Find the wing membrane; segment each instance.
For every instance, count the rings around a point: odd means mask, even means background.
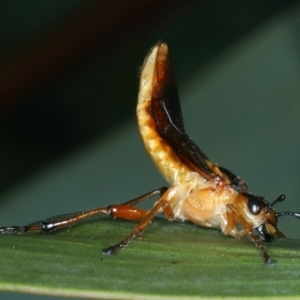
[[[152,110],[159,135],[169,144],[174,152],[179,156],[181,160],[193,170],[199,173],[207,179],[213,179],[216,175],[211,169],[209,165],[209,161],[207,157],[185,132],[178,93],[170,62],[167,45],[164,43],[160,43],[156,61],[156,81],[154,84],[152,94]]]

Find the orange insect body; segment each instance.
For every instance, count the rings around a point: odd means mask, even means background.
[[[146,148],[158,169],[171,186],[162,197],[169,202],[173,209],[174,217],[181,220],[189,220],[200,225],[210,227],[221,227],[223,232],[227,234],[236,233],[233,229],[231,231],[225,230],[228,224],[226,214],[226,204],[231,203],[236,203],[239,198],[239,193],[222,181],[222,176],[218,177],[213,181],[208,180],[196,172],[192,170],[174,153],[172,149],[160,136],[157,131],[156,125],[151,107],[153,90],[157,86],[157,82],[162,79],[165,75],[166,64],[168,64],[168,48],[166,44],[160,44],[154,47],[146,59],[141,75],[140,84],[140,91],[138,96],[137,115],[140,132]],[[243,202],[243,199],[238,200]]]
[[[183,220],[189,220],[200,225],[210,227],[221,227],[224,233],[227,225],[226,211],[225,207],[227,203],[233,203],[237,201],[239,194],[229,186],[220,181],[221,177],[217,177],[214,181],[208,180],[197,172],[190,169],[174,152],[168,143],[161,137],[157,131],[156,124],[152,110],[152,100],[153,88],[157,88],[157,82],[165,76],[166,65],[169,65],[168,56],[168,48],[166,44],[158,44],[150,53],[146,59],[141,75],[140,84],[140,91],[138,96],[137,115],[140,132],[146,148],[158,169],[171,186],[163,195],[163,199],[169,202],[173,210],[175,219]],[[232,233],[227,231],[226,234]]]
[[[225,169],[222,171],[218,166],[207,159],[199,148],[203,160],[202,164],[206,165],[205,171],[188,158],[183,156],[180,151],[167,142],[161,132],[167,131],[168,126],[174,127],[176,133],[174,139],[179,139],[184,133],[183,123],[178,125],[183,128],[177,128],[168,110],[164,107],[168,101],[166,93],[173,88],[174,80],[169,60],[168,47],[166,43],[158,43],[150,52],[145,60],[141,75],[137,109],[137,115],[140,132],[146,148],[156,166],[171,186],[163,195],[159,201],[163,200],[168,202],[172,209],[174,218],[183,221],[188,220],[202,226],[220,228],[225,235],[231,235],[238,238],[247,234],[261,250],[266,263],[272,263],[260,241],[253,233],[254,228],[261,228],[262,233],[268,236],[284,237],[283,233],[276,227],[277,219],[276,213],[266,200],[250,195],[247,186],[242,180]],[[283,195],[275,202],[284,200]],[[236,229],[238,224],[242,226],[241,230]],[[167,115],[162,117],[162,110]],[[250,211],[256,208],[260,211]],[[163,208],[158,211],[163,213]],[[165,122],[170,124],[160,124]]]
[[[38,225],[0,227],[0,233],[50,232],[63,227],[69,226],[84,219],[103,213],[107,214],[113,217],[140,221],[133,231],[117,244],[103,250],[103,254],[111,254],[124,247],[135,237],[143,232],[157,213],[164,213],[168,220],[190,221],[201,226],[220,228],[225,235],[230,235],[237,238],[247,235],[261,251],[265,263],[269,264],[273,263],[261,241],[271,242],[274,237],[284,237],[283,233],[277,227],[278,216],[290,215],[300,218],[300,213],[288,212],[277,213],[273,208],[276,203],[284,200],[286,196],[282,195],[271,204],[263,198],[250,193],[246,184],[240,178],[224,168],[210,161],[207,157],[192,141],[185,132],[181,111],[178,94],[169,59],[168,45],[162,41],[151,49],[145,60],[142,68],[137,107],[137,116],[140,133],[147,151],[162,175],[170,185],[170,188],[163,187],[121,204],[98,208],[83,212],[67,218],[51,221],[44,221]],[[140,203],[156,195],[160,195],[151,210],[147,211],[136,206]],[[254,235],[254,229],[258,232],[259,236]]]

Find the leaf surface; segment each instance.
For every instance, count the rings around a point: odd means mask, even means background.
[[[101,255],[101,249],[114,244],[133,229],[136,223],[103,218],[86,221],[68,230],[62,230],[51,234],[5,235],[0,237],[0,289],[58,295],[101,298],[141,298],[208,297],[260,297],[264,296],[277,297],[295,296],[300,294],[300,240],[277,239],[274,243],[266,245],[268,253],[278,262],[272,266],[265,266],[258,250],[247,237],[240,240],[224,236],[217,230],[202,228],[189,223],[169,222],[160,218],[155,219],[140,239],[135,240],[127,247],[114,255],[108,256]]]

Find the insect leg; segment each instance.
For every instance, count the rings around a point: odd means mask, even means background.
[[[48,233],[67,226],[70,226],[80,221],[98,214],[103,213],[108,213],[107,208],[97,208],[84,212],[83,212],[73,216],[61,219],[50,221],[42,221],[41,224],[35,225],[18,226],[14,226],[0,227],[0,234],[4,234],[17,233],[21,234],[31,232],[39,232]]]
[[[111,216],[115,218],[120,218],[130,220],[142,220],[148,213],[148,211],[141,208],[136,207],[136,205],[154,196],[159,195],[162,197],[162,195],[166,192],[168,188],[164,187],[162,187],[162,188],[154,190],[135,199],[126,202],[121,204],[108,206],[107,209],[107,213]]]
[[[138,204],[154,196],[158,195],[162,196],[168,189],[167,187],[162,187],[158,189],[156,189],[154,190],[136,198],[132,200],[130,200],[120,204],[121,205],[126,205],[133,206]]]
[[[96,215],[103,213],[107,214],[115,218],[123,218],[131,220],[139,220],[143,218],[147,213],[147,211],[140,208],[134,206],[156,195],[163,195],[167,189],[166,187],[162,187],[141,196],[137,198],[123,203],[119,205],[114,205],[106,207],[92,209],[78,214],[70,217],[65,218],[52,221],[44,221],[40,224],[36,225],[14,226],[0,227],[0,234],[6,234],[17,233],[21,234],[29,232],[42,232],[44,233],[51,232],[64,227],[70,226],[78,222]]]
[[[254,243],[259,249],[263,257],[264,261],[265,264],[270,265],[274,263],[274,262],[268,254],[260,239],[253,234],[253,229],[251,225],[247,223],[247,222],[244,218],[235,207],[231,204],[227,204],[227,209],[234,214],[238,221],[243,227],[247,235]]]
[[[236,218],[234,212],[231,210],[227,209],[226,212],[227,223],[226,223],[221,227],[224,235],[230,235],[236,238],[240,238],[245,235],[245,230],[237,230],[236,226],[237,224]]]
[[[122,240],[117,244],[108,248],[102,250],[102,254],[110,255],[121,249],[130,243],[133,238],[142,233],[149,224],[154,217],[159,211],[162,208],[167,218],[167,219],[171,220],[174,219],[174,214],[171,206],[167,200],[161,199],[154,206],[146,215],[142,220],[135,228],[135,229]]]

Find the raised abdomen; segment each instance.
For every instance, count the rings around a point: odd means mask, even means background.
[[[139,130],[147,151],[162,175],[171,185],[179,181],[187,180],[194,176],[190,170],[179,158],[174,152],[167,142],[158,134],[154,116],[152,112],[152,96],[153,88],[157,83],[157,64],[162,63],[162,60],[167,58],[168,52],[167,44],[159,44],[151,49],[150,52],[146,58],[141,73],[137,107],[137,115]]]

